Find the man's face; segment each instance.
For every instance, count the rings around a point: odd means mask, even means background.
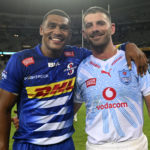
[[[92,47],[100,47],[104,46],[108,44],[111,38],[111,35],[114,34],[115,30],[115,25],[110,22],[107,16],[103,13],[97,12],[98,13],[94,13],[86,15],[84,19],[84,37],[88,40]]]
[[[42,44],[44,44],[46,49],[47,49],[55,53],[55,52],[62,51],[63,47],[65,46],[69,39],[70,35],[70,29],[69,22],[68,18],[66,18],[62,16],[52,14],[47,17],[47,18],[43,23],[40,28],[40,34],[42,37]]]

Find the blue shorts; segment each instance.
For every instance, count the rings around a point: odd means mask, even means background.
[[[15,140],[15,142],[13,144],[13,150],[75,150],[74,144],[72,138],[70,138],[66,140],[60,143],[59,143],[52,145],[37,145],[29,143],[25,143],[18,141],[20,140]]]

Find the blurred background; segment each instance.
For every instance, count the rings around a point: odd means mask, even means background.
[[[116,25],[116,33],[113,37],[114,44],[117,44],[128,41],[133,42],[139,46],[146,54],[150,58],[150,0],[0,0],[0,71],[7,62],[8,59],[12,53],[24,49],[33,47],[41,41],[41,38],[39,34],[39,27],[41,23],[43,15],[50,10],[55,8],[64,10],[66,12],[71,16],[72,22],[73,35],[70,44],[80,46],[89,47],[86,43],[82,38],[82,22],[81,17],[82,19],[82,13],[88,8],[92,6],[101,6],[109,10],[112,16],[112,20]]]

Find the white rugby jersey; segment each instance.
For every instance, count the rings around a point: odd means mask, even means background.
[[[92,55],[87,58],[80,64],[78,69],[76,83],[76,87],[74,101],[80,103],[85,102],[86,106],[86,132],[88,136],[88,142],[95,144],[102,144],[108,142],[118,142],[135,139],[142,135],[143,121],[143,96],[146,96],[150,94],[150,76],[148,72],[144,77],[138,76],[135,64],[133,62],[131,72],[128,68],[124,51],[117,51],[117,54],[105,61],[98,59]]]

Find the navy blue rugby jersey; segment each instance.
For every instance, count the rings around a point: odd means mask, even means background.
[[[85,58],[91,54],[91,52],[83,48],[79,48],[72,46],[66,46],[63,55],[59,58],[55,59],[43,56],[43,55],[40,49],[40,44],[33,49],[25,50],[15,53],[10,59],[5,69],[2,73],[2,79],[0,84],[0,88],[1,88],[12,93],[16,93],[19,97],[18,104],[19,129],[15,132],[14,138],[22,141],[40,145],[46,145],[58,143],[68,138],[72,135],[74,131],[73,126],[73,102],[72,98],[73,90],[74,85],[76,76],[77,68],[80,62]]]

